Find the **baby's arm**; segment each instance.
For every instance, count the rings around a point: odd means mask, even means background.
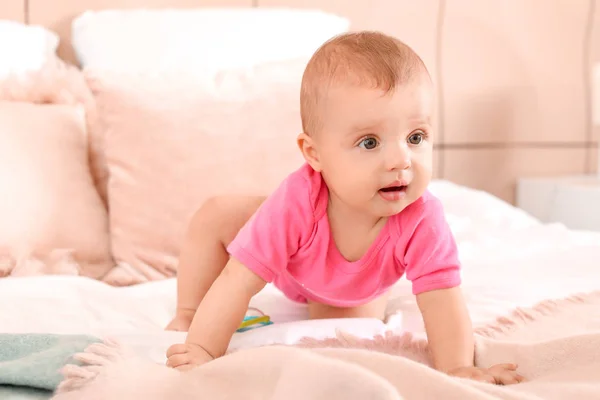
[[[172,346],[167,353],[169,366],[184,368],[206,362],[223,355],[226,351],[233,335],[242,322],[252,297],[286,269],[289,260],[310,237],[314,226],[314,209],[310,196],[312,192],[305,168],[290,175],[264,202],[241,229],[227,248],[229,259],[226,266],[207,292],[197,310],[189,330],[186,343]]]
[[[462,367],[474,366],[474,341],[470,318],[460,288],[460,264],[457,245],[445,218],[444,210],[439,200],[431,196],[417,208],[410,209],[414,212],[405,217],[406,232],[411,232],[409,239],[405,239],[407,244],[400,255],[406,268],[406,276],[413,284],[413,290],[424,321],[434,368],[446,372]]]
[[[416,298],[423,318],[428,338],[430,351],[434,368],[444,372],[449,372],[464,367],[472,367],[474,362],[474,342],[471,321],[460,288],[456,287],[448,289],[435,290],[418,294]]]
[[[474,366],[474,340],[472,326],[465,301],[459,288],[434,290],[417,295],[417,301],[423,317],[427,334],[431,356],[434,368],[453,376],[468,378],[495,384],[509,385],[521,382],[525,379],[516,372],[517,366],[513,364],[500,364],[487,368],[479,368]]]
[[[246,313],[251,298],[265,286],[266,282],[257,275],[234,258],[231,258],[222,273],[215,281],[200,304],[190,327],[185,344],[173,345],[167,353],[168,359],[167,363],[170,367],[184,369],[202,364],[225,354],[233,335],[240,325]]]
[[[408,279],[413,282],[413,290],[425,324],[433,366],[437,369],[451,375],[495,383],[507,384],[519,382],[524,379],[516,373],[516,364],[502,364],[487,368],[476,367],[474,363],[474,334],[466,303],[461,292],[460,264],[458,254],[458,249],[451,231],[446,221],[440,201],[431,196],[428,201],[423,203],[421,209],[415,209],[413,214],[405,222],[407,228],[414,226],[407,245],[398,247],[402,250],[399,256],[403,261]]]

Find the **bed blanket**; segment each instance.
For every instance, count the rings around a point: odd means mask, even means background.
[[[296,346],[272,346],[238,351],[190,371],[182,373],[138,357],[119,344],[110,341],[92,346],[76,357],[83,365],[70,365],[63,370],[65,376],[53,400],[98,399],[114,398],[123,399],[230,399],[234,398],[286,400],[305,399],[341,400],[366,399],[502,399],[517,400],[550,399],[600,399],[600,293],[589,293],[555,301],[546,301],[530,309],[519,309],[489,325],[476,328],[476,365],[483,366],[508,362],[516,362],[527,381],[517,385],[499,386],[448,376],[429,368],[426,343],[407,334],[399,336],[386,335],[370,340],[359,339],[339,333],[337,338],[324,341],[306,340]]]
[[[66,365],[74,362],[73,355],[84,350],[91,344],[101,340],[94,337],[82,335],[21,334],[0,334],[0,399],[46,399],[51,397],[53,392],[62,379],[60,371]]]

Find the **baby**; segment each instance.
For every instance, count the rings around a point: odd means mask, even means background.
[[[270,281],[290,299],[308,304],[310,318],[384,317],[388,291],[404,274],[410,282],[424,321],[434,367],[451,375],[504,384],[520,382],[522,378],[511,363],[486,369],[474,368],[474,343],[471,323],[460,289],[460,265],[455,242],[446,221],[440,201],[427,191],[432,173],[432,119],[434,107],[434,92],[431,79],[423,62],[413,50],[398,40],[377,32],[359,32],[340,35],[326,42],[311,58],[303,75],[300,100],[303,131],[296,140],[307,163],[286,178],[268,198],[246,197],[216,198],[206,203],[193,217],[181,254],[178,282],[178,308],[176,317],[166,329],[189,330],[185,344],[172,345],[167,353],[169,367],[184,369],[205,363],[223,355],[246,313],[250,300]]]

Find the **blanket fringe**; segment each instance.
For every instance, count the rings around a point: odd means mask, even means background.
[[[371,338],[361,338],[336,329],[336,337],[331,338],[319,339],[308,337],[302,338],[293,346],[303,348],[346,348],[370,350],[397,356],[402,356],[430,366],[430,361],[428,355],[428,342],[424,339],[416,339],[411,332],[406,332],[400,335],[395,334],[389,331]]]
[[[101,343],[95,343],[89,346],[81,353],[77,353],[73,356],[74,360],[79,362],[81,365],[67,364],[62,368],[61,373],[64,378],[55,391],[56,394],[68,392],[76,390],[86,385],[96,378],[109,365],[123,358],[127,355],[127,350],[116,341],[111,339],[106,339]]]
[[[43,255],[35,254],[29,249],[19,249],[18,251],[2,248],[0,248],[0,277],[11,276],[27,276],[50,275],[81,275],[82,265],[75,260],[73,249],[53,249],[47,254]]]
[[[518,307],[511,313],[507,316],[503,316],[499,317],[493,322],[473,330],[475,334],[484,337],[493,339],[513,331],[518,328],[536,320],[541,317],[550,316],[559,312],[566,306],[573,304],[579,304],[595,300],[600,300],[600,291],[576,294],[568,297],[556,300],[545,300],[529,308]]]

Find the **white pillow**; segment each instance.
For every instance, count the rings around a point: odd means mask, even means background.
[[[160,72],[178,70],[206,72],[234,68],[245,68],[264,63],[303,58],[309,58],[322,43],[333,36],[347,31],[350,24],[348,19],[321,11],[273,8],[198,8],[200,9],[110,10],[85,12],[75,19],[72,26],[72,42],[80,63],[85,68],[101,69],[116,72]]]
[[[41,70],[47,62],[55,57],[57,48],[59,43],[59,35],[40,26],[33,26],[13,21],[4,20],[0,20],[0,79],[4,79],[11,75],[18,75],[33,71]]]

